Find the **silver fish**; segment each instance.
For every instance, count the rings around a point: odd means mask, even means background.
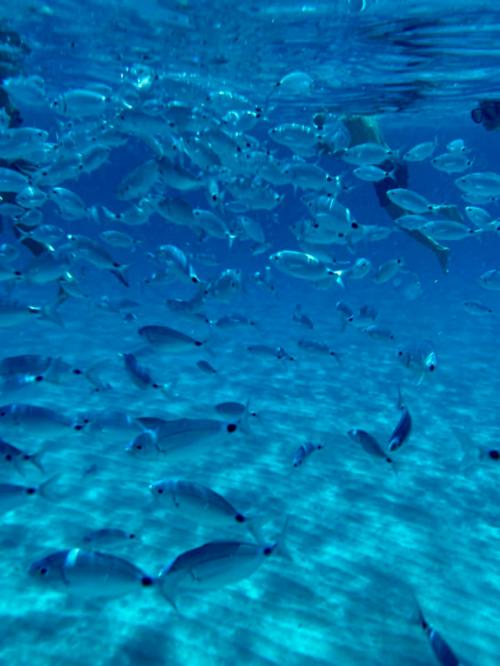
[[[79,597],[101,599],[118,597],[154,586],[156,580],[149,576],[141,569],[124,558],[95,550],[89,551],[77,548],[55,552],[32,563],[29,569],[29,575],[47,586]]]

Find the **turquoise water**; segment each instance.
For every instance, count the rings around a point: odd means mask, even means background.
[[[1,260],[0,438],[27,454],[39,454],[41,470],[29,460],[13,466],[2,449],[0,488],[2,569],[0,665],[256,665],[417,666],[458,663],[436,652],[436,638],[424,631],[418,608],[464,665],[498,665],[498,446],[495,413],[500,380],[497,370],[499,286],[490,272],[499,269],[498,192],[463,191],[454,182],[465,175],[497,173],[499,134],[473,123],[469,113],[483,100],[496,99],[498,15],[492,2],[471,9],[460,3],[396,3],[367,1],[307,5],[215,2],[25,3],[3,3],[0,70],[10,103],[0,122]],[[344,149],[361,142],[348,129],[354,115],[364,116],[387,155],[364,166],[386,170],[384,190],[402,188],[423,195],[432,206],[418,222],[419,238],[402,230],[372,183],[357,177]],[[182,479],[211,488],[260,525],[258,542],[238,519],[210,527],[202,510],[194,520],[181,508],[154,500],[148,485],[163,479]],[[220,570],[193,566],[175,596],[176,610],[162,593],[167,568],[179,555],[215,540],[248,543],[256,570],[248,576],[238,555],[227,559]],[[158,426],[142,419],[208,419],[217,432],[194,444],[184,432],[173,456]],[[96,571],[93,550],[140,568],[138,580],[126,572],[124,590],[110,592],[117,575],[110,564]],[[64,360],[61,372],[33,367],[7,372],[3,359],[28,354]],[[161,325],[190,337],[191,343],[150,344],[140,328]],[[397,393],[412,416],[412,431],[397,451],[389,451],[390,438],[402,415]],[[71,553],[45,575],[33,575],[32,564],[62,550]],[[327,194],[342,206],[340,219],[310,213]],[[367,451],[346,433],[363,429],[376,439],[384,455]],[[114,542],[84,542],[89,531],[123,529],[125,537]],[[468,164],[450,173],[437,169],[431,159],[444,153]],[[416,162],[404,158],[409,149],[423,142],[435,142],[434,154]],[[305,182],[286,173],[299,164],[330,178]],[[145,430],[153,445],[150,455],[126,450]],[[298,448],[308,442],[322,446],[297,467],[292,464]],[[18,405],[37,405],[55,410],[42,420],[31,419]],[[386,280],[376,280],[378,267],[400,258],[403,266]],[[127,352],[153,377],[144,382],[123,361]],[[272,130],[293,123],[294,140],[274,141]],[[217,404],[237,401],[245,415],[221,414]],[[465,209],[472,206],[484,209],[488,222],[474,224]],[[284,258],[283,251],[300,252],[302,277]],[[150,172],[135,177],[131,193],[123,179],[147,162]],[[330,242],[315,243],[313,221],[330,234]],[[45,131],[24,143],[18,141],[25,127]],[[25,178],[24,186],[10,191],[6,176]],[[437,221],[459,225],[444,231],[422,225]],[[405,170],[408,181],[395,180],[395,167]],[[222,317],[245,318],[224,327]],[[25,487],[18,500],[11,484]],[[178,248],[175,262],[165,245]],[[339,301],[353,313],[343,318]]]

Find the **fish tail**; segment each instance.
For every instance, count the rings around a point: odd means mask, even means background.
[[[47,321],[49,321],[62,328],[65,327],[63,318],[57,311],[57,309],[61,303],[59,298],[53,304],[49,305],[43,306],[40,311],[40,319]]]
[[[42,473],[45,475],[46,471],[42,463],[41,459],[47,451],[45,449],[41,449],[41,450],[35,453],[29,457],[29,461]]]
[[[122,284],[126,287],[130,287],[130,284],[126,275],[126,272],[129,266],[127,265],[122,266],[110,269],[110,273],[114,275],[119,281]]]
[[[158,576],[156,580],[159,591],[164,600],[168,602],[172,607],[176,613],[180,615],[180,613],[175,595],[175,586],[165,581],[167,577]]]
[[[61,476],[60,474],[56,474],[51,477],[42,483],[38,487],[38,493],[46,499],[53,501],[57,501],[60,497],[59,493],[54,489],[56,488]]]

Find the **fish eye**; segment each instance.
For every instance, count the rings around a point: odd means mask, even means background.
[[[32,495],[36,493],[36,488],[32,487],[28,487],[27,489],[26,487],[26,494],[28,495]]]
[[[43,381],[44,377],[42,375],[38,375],[35,377],[35,381],[38,382],[39,382]]]
[[[44,576],[48,574],[48,569],[45,567],[43,567],[39,569],[39,574],[42,576]]]
[[[436,366],[434,364],[430,364],[428,367],[429,371],[432,372],[434,371]]]
[[[227,432],[232,433],[236,431],[237,429],[237,425],[231,423],[227,425]]]
[[[268,556],[272,554],[273,550],[273,548],[269,546],[263,549],[263,554],[266,556]]]
[[[133,533],[130,533],[128,536],[129,539],[135,539],[136,537],[137,536]]]
[[[5,460],[10,461],[12,461],[12,455],[10,454],[6,454],[5,459]]]
[[[164,491],[163,487],[158,487],[157,489],[157,493],[159,494],[163,494],[164,492]]]
[[[241,523],[245,522],[245,517],[241,514],[237,514],[235,517],[236,522]]]
[[[144,447],[140,444],[136,444],[134,448],[137,450],[142,450],[143,448]]]
[[[500,451],[496,449],[493,449],[488,451],[488,456],[493,460],[499,460],[500,458]]]
[[[7,412],[4,411],[0,412],[0,416],[2,416],[2,417],[6,415],[6,413]]]

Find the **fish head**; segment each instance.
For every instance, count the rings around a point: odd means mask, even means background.
[[[44,584],[52,585],[55,583],[62,583],[67,584],[64,573],[65,563],[68,555],[68,551],[58,551],[33,562],[28,569],[28,573],[30,577]]]
[[[157,440],[157,436],[155,432],[150,430],[146,430],[138,435],[130,442],[126,448],[126,452],[137,457],[150,457],[156,454],[158,451],[156,444]]]
[[[163,498],[169,498],[175,503],[174,491],[175,481],[171,480],[163,480],[149,484],[149,489],[155,501],[159,501]]]

